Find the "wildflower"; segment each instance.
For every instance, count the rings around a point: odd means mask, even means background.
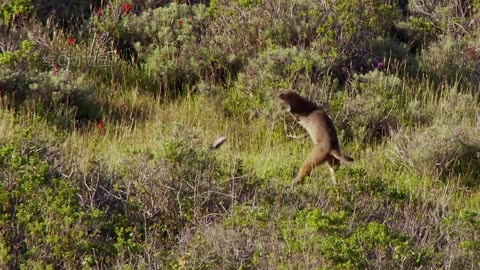
[[[385,65],[382,58],[378,56],[375,56],[373,59],[373,66],[376,68],[380,69],[384,67]]]
[[[105,133],[105,123],[103,121],[99,120],[97,123],[97,128],[98,128],[97,130],[99,134],[104,135]]]
[[[123,9],[125,14],[129,14],[130,10],[131,12],[132,6],[130,3],[125,3],[123,6]]]
[[[105,127],[105,123],[103,121],[99,121],[97,125],[98,129],[101,131],[103,131]]]
[[[74,45],[75,41],[73,37],[69,37],[67,41],[69,45]]]
[[[466,197],[470,197],[471,193],[470,191],[465,191],[465,195]]]
[[[58,74],[59,70],[58,66],[54,63],[52,65],[53,69],[52,74],[55,76]]]
[[[103,11],[102,7],[99,7],[96,12],[98,15],[103,15]]]
[[[466,50],[468,54],[472,55],[475,54],[475,51],[472,46],[468,45],[470,46],[467,46]]]
[[[181,29],[183,27],[183,23],[184,23],[182,19],[179,19],[178,21],[178,25]]]

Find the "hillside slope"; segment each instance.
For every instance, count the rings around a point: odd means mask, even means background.
[[[479,1],[437,1],[431,4],[422,1],[337,0],[333,1],[300,0],[98,1],[49,1],[9,0],[0,5],[0,232],[0,265],[2,269],[460,269],[480,268],[480,114],[479,95],[480,73]],[[290,190],[290,182],[312,146],[306,133],[285,110],[276,95],[287,88],[298,92],[326,108],[336,125],[342,149],[353,156],[356,162],[339,167],[335,186],[326,167],[318,167],[303,185]],[[211,143],[223,135],[228,140],[217,150],[210,149]]]

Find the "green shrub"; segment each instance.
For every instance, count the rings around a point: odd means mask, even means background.
[[[39,53],[33,41],[27,40],[22,40],[20,46],[17,50],[5,51],[0,54],[0,65],[13,69],[21,70],[23,71],[27,69],[31,71],[40,70],[45,69],[46,65],[41,58]]]
[[[478,24],[472,22],[478,18],[480,4],[477,0],[460,2],[454,2],[446,0],[442,0],[433,2],[426,2],[419,0],[414,0],[409,3],[409,8],[412,14],[416,15],[432,23],[441,33],[459,37],[465,35],[465,32],[478,30]]]
[[[98,0],[35,0],[35,7],[34,11],[38,18],[43,22],[47,22],[51,20],[58,22],[59,26],[70,30],[81,27],[82,23],[91,15],[91,7],[98,7],[102,1]],[[113,2],[119,2],[118,0]]]
[[[406,133],[400,132],[395,135],[393,141],[394,142],[395,160],[408,168],[416,169],[420,174],[432,177],[438,177],[445,179],[460,177],[464,185],[471,186],[478,186],[477,180],[480,175],[478,168],[478,154],[480,151],[480,143],[475,135],[479,131],[472,126],[459,126],[439,125],[437,124],[422,131]]]
[[[380,36],[371,41],[368,49],[365,49],[363,53],[353,57],[351,64],[354,70],[362,74],[366,73],[373,70],[381,70],[389,74],[394,74],[399,71],[401,71],[404,64],[408,62],[409,54],[407,45],[394,40],[392,38]]]
[[[49,161],[52,157],[52,153],[47,149],[39,144],[33,143],[24,132],[20,132],[17,137],[0,145],[0,165],[2,169],[0,187],[0,198],[1,202],[0,217],[2,252],[3,256],[0,260],[4,267],[23,268],[39,267],[50,268],[78,268],[82,265],[87,266],[93,266],[105,259],[104,256],[115,254],[113,234],[108,229],[114,221],[106,216],[106,212],[100,209],[84,209],[78,196],[79,190],[71,180],[61,177]]]
[[[97,22],[98,27],[110,33],[115,39],[133,45],[132,50],[138,53],[139,61],[145,63],[144,72],[149,72],[157,81],[163,93],[182,90],[189,85],[193,85],[202,76],[209,71],[209,64],[208,59],[202,55],[202,50],[198,48],[197,42],[201,39],[206,18],[206,9],[204,5],[196,5],[192,6],[172,4],[167,6],[154,9],[147,9],[139,15],[122,16],[118,19],[107,17]]]
[[[0,69],[0,99],[2,99],[2,103],[8,107],[17,108],[26,98],[28,91],[28,87],[30,82],[25,73],[19,72],[13,72],[8,69]]]
[[[35,107],[43,114],[45,118],[50,119],[63,128],[70,128],[74,120],[94,120],[100,117],[100,108],[98,103],[93,96],[93,89],[90,85],[86,83],[83,76],[74,78],[72,74],[67,71],[61,71],[57,74],[47,73],[40,73],[33,75],[27,73],[15,72],[9,69],[0,70],[0,95],[10,97],[15,107],[22,105],[31,108]]]
[[[397,22],[395,25],[395,30],[397,38],[407,43],[409,50],[413,52],[417,52],[421,49],[428,46],[431,42],[435,41],[437,37],[437,32],[434,23],[427,18],[421,17],[412,16],[408,16],[408,20],[404,21]]]
[[[14,21],[18,17],[28,15],[32,12],[33,8],[33,2],[30,0],[12,0],[14,1],[3,2],[0,7],[1,7],[0,18],[1,18],[1,22],[0,27],[4,24],[8,24]]]
[[[338,2],[333,1],[320,5],[315,1],[306,0],[299,2],[283,1],[272,6],[267,0],[249,6],[246,12],[249,16],[241,16],[234,3],[221,2],[218,11],[221,15],[209,25],[212,31],[208,31],[205,41],[216,41],[208,43],[208,48],[221,46],[231,59],[238,59],[240,66],[246,64],[246,59],[252,59],[260,52],[284,48],[296,47],[302,50],[314,52],[329,64],[325,66],[330,74],[342,80],[349,76],[352,60],[359,61],[363,54],[370,49],[372,40],[388,32],[395,21],[399,19],[399,13],[395,5],[378,1],[367,0],[357,4],[352,4],[348,1]],[[313,70],[311,75],[313,80],[317,79],[327,72],[323,67],[318,70]],[[359,64],[355,64],[354,69],[360,69]]]
[[[73,74],[69,74],[67,70],[66,72],[61,72],[57,75],[45,74],[39,74],[30,85],[31,94],[33,99],[39,100],[44,103],[46,107],[58,114],[66,116],[71,119],[83,119],[94,120],[98,118],[100,113],[100,109],[98,104],[93,95],[93,88],[88,84],[83,76],[73,78]]]
[[[338,57],[340,61],[346,56],[347,62],[349,58],[369,48],[370,42],[379,36],[383,35],[389,31],[396,21],[400,19],[400,11],[397,6],[387,1],[369,0],[355,1],[343,0],[329,2],[330,6],[326,13],[326,17],[323,22],[317,29],[317,33],[324,38],[315,41],[312,45],[325,53],[334,57]]]
[[[239,74],[237,80],[225,102],[226,110],[232,114],[245,113],[255,114],[260,112],[269,114],[274,107],[278,107],[277,96],[281,89],[297,89],[298,85],[312,84],[316,82],[327,73],[327,66],[323,58],[315,52],[310,50],[301,50],[294,47],[290,48],[279,48],[267,50],[256,59],[251,60],[245,68],[243,72]]]
[[[338,171],[336,175],[339,179],[343,179],[341,183],[337,186],[331,187],[334,193],[341,195],[335,199],[346,212],[356,208],[361,204],[363,209],[358,211],[360,217],[364,210],[366,213],[371,213],[376,211],[375,208],[379,206],[375,203],[383,204],[386,202],[402,203],[409,196],[409,192],[399,187],[393,186],[385,176],[381,177],[370,175],[367,172],[364,168],[346,167]],[[365,203],[369,205],[363,205]]]
[[[418,61],[420,70],[425,73],[436,82],[439,83],[446,81],[451,85],[458,83],[463,86],[477,87],[480,82],[480,77],[478,72],[480,69],[480,61],[478,61],[478,50],[480,43],[473,41],[468,43],[464,41],[450,38],[452,37],[444,36],[437,42],[428,47],[423,53]]]
[[[423,254],[415,250],[410,240],[401,234],[390,231],[386,225],[372,222],[357,229],[350,235],[342,239],[334,236],[327,237],[321,245],[321,250],[328,262],[328,266],[337,269],[350,269],[369,268],[373,266],[376,268],[391,268],[406,267],[408,268],[418,266]]]
[[[409,238],[391,230],[386,225],[375,222],[370,222],[352,229],[348,225],[349,215],[344,212],[334,212],[326,213],[317,208],[300,210],[292,222],[285,222],[282,226],[282,237],[288,244],[290,252],[294,254],[302,254],[317,265],[337,269],[348,269],[390,267],[412,267],[420,261],[422,254],[415,249]]]
[[[446,237],[451,237],[453,241],[449,241],[451,246],[459,252],[451,253],[451,252],[443,258],[444,263],[451,265],[452,268],[461,268],[476,267],[480,263],[479,259],[480,251],[480,242],[478,238],[478,234],[480,227],[479,212],[476,210],[468,208],[467,209],[461,210],[445,218],[442,223],[442,230]]]
[[[400,122],[399,116],[403,108],[402,96],[403,86],[402,80],[394,75],[386,75],[380,71],[373,71],[364,75],[357,75],[352,83],[352,95],[343,103],[343,118],[347,120],[343,124],[346,128],[349,136],[363,142],[370,142],[378,140],[390,135],[399,126]]]
[[[161,258],[163,263],[177,260],[176,248],[177,238],[188,237],[205,224],[222,216],[225,211],[234,211],[233,206],[251,199],[255,191],[256,185],[247,174],[239,163],[231,164],[235,169],[225,165],[217,159],[212,151],[192,142],[189,137],[180,131],[174,138],[166,138],[162,145],[162,149],[158,152],[149,149],[141,150],[130,149],[128,156],[136,158],[128,158],[124,160],[125,165],[117,171],[119,175],[119,185],[130,191],[132,195],[129,200],[136,207],[130,210],[129,215],[135,220],[148,219],[148,226],[144,228],[149,237],[146,241],[145,249],[154,252],[163,251],[157,256],[165,256],[169,258]],[[143,225],[134,222],[136,229],[140,229]],[[191,247],[186,242],[184,248]],[[235,179],[241,177],[241,181]]]

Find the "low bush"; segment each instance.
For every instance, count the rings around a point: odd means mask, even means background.
[[[478,186],[477,180],[480,175],[480,172],[477,167],[480,150],[480,142],[477,135],[479,131],[477,117],[480,113],[477,99],[471,95],[459,93],[453,89],[449,92],[440,97],[435,109],[427,108],[426,112],[431,111],[432,125],[415,130],[404,129],[395,134],[391,142],[393,160],[424,175],[445,180],[459,178],[462,185],[470,186]]]
[[[56,268],[78,268],[82,266],[93,266],[101,263],[109,256],[115,253],[115,234],[112,228],[121,224],[103,209],[94,208],[88,209],[84,207],[78,195],[79,189],[75,182],[62,176],[52,163],[56,155],[40,143],[28,138],[28,133],[18,132],[16,137],[0,144],[0,166],[2,166],[0,188],[1,207],[0,214],[0,224],[2,228],[1,241],[2,267],[11,268],[29,268],[33,267]]]
[[[176,94],[168,92],[175,88],[176,93],[189,86],[193,86],[209,69],[208,59],[202,55],[202,50],[197,47],[202,37],[206,23],[206,7],[200,4],[192,6],[172,3],[167,6],[144,10],[140,15],[118,12],[115,5],[108,5],[107,13],[91,17],[91,25],[114,39],[115,46],[119,56],[127,60],[137,62],[144,72],[152,74],[150,79],[157,80],[160,92],[166,94]]]
[[[375,222],[371,222],[356,228],[351,229],[348,223],[348,214],[344,212],[323,213],[319,208],[300,210],[295,216],[292,222],[282,224],[283,231],[282,236],[288,244],[292,254],[289,256],[307,256],[312,265],[324,265],[336,269],[351,269],[377,267],[414,267],[422,254],[416,249],[408,237],[390,230],[386,225]]]
[[[460,178],[465,186],[478,186],[477,180],[480,175],[477,165],[480,151],[480,143],[476,135],[479,130],[472,126],[461,125],[455,126],[435,124],[433,126],[417,132],[401,132],[396,133],[393,139],[394,160],[408,167],[416,170],[422,175],[433,177],[438,177],[444,180],[451,179]]]
[[[376,70],[364,75],[357,75],[352,83],[352,88],[350,96],[344,101],[342,111],[343,115],[343,119],[348,119],[341,124],[347,131],[347,137],[352,137],[363,142],[370,142],[377,141],[391,134],[394,130],[400,126],[401,119],[398,117],[403,109],[402,93],[403,89],[403,81],[394,75],[387,75],[381,71]]]
[[[138,230],[145,225],[145,253],[151,252],[150,257],[158,259],[160,265],[175,264],[182,256],[188,256],[177,251],[190,247],[191,242],[178,242],[178,239],[189,239],[196,234],[200,228],[219,222],[225,214],[233,211],[232,207],[250,199],[254,196],[258,182],[253,181],[254,175],[243,168],[240,161],[234,164],[225,164],[217,159],[211,149],[206,149],[199,145],[191,142],[186,135],[180,135],[175,138],[165,140],[159,153],[148,150],[131,152],[136,158],[126,158],[122,169],[118,171],[119,175],[118,183],[130,194],[129,201],[136,207],[129,210],[131,217],[137,217],[133,220],[146,220],[146,224],[135,223]],[[135,258],[133,253],[129,259]]]
[[[437,83],[447,81],[450,85],[459,84],[464,87],[478,87],[480,80],[479,72],[480,70],[480,43],[473,41],[456,40],[444,35],[444,37],[427,48],[420,57],[418,62],[420,71],[426,74]]]
[[[277,95],[281,90],[292,89],[300,90],[297,86],[302,86],[314,84],[327,74],[327,66],[324,59],[318,54],[313,51],[307,50],[300,50],[293,47],[291,48],[279,48],[268,50],[259,55],[259,57],[249,62],[242,73],[239,74],[236,83],[231,90],[232,95],[228,96],[225,102],[226,110],[233,115],[248,112],[252,115],[260,113],[265,113],[270,114],[273,107],[277,107]]]
[[[33,1],[29,0],[15,0],[11,1],[2,3],[1,8],[0,19],[1,17],[0,27],[11,24],[20,17],[27,16],[33,11]]]
[[[422,48],[428,47],[429,44],[436,40],[437,36],[437,32],[435,28],[435,24],[427,18],[419,16],[410,15],[407,20],[403,20],[396,23],[394,33],[393,35],[396,39],[405,42],[410,52],[415,53],[420,52]]]
[[[73,78],[73,75],[67,71],[55,73],[45,72],[34,75],[27,73],[21,73],[8,69],[4,69],[0,73],[1,94],[13,102],[13,106],[17,108],[21,105],[30,108],[35,108],[42,113],[45,118],[51,120],[60,127],[68,129],[73,127],[74,120],[97,120],[100,116],[100,107],[93,95],[93,88],[85,82],[84,77]]]
[[[441,0],[433,2],[427,2],[420,0],[413,0],[409,5],[410,12],[415,16],[422,18],[427,21],[436,26],[437,31],[442,34],[448,34],[452,36],[459,37],[463,36],[470,31],[474,31],[479,26],[478,22],[475,22],[479,15],[478,11],[480,6],[477,0],[461,2],[455,1]]]

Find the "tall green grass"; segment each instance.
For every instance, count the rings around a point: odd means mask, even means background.
[[[121,2],[103,3],[104,16],[97,13],[85,22],[78,18],[78,31],[29,19],[34,27],[45,31],[24,31],[12,20],[1,25],[0,32],[16,45],[0,56],[2,67],[0,74],[0,229],[0,268],[150,269],[437,269],[477,268],[480,263],[480,140],[480,104],[478,84],[478,41],[460,31],[474,32],[479,27],[460,20],[452,25],[428,16],[443,13],[452,20],[463,7],[440,1],[445,10],[411,3],[409,18],[404,18],[395,4],[366,0],[355,3],[345,0],[318,5],[314,0],[292,1],[210,1],[209,6],[176,4],[158,5],[148,0],[127,15]],[[338,184],[332,183],[326,165],[318,166],[303,185],[290,190],[290,183],[312,146],[311,139],[283,108],[276,94],[290,88],[321,104],[334,119],[342,150],[355,158],[353,164],[343,164],[336,172]],[[96,57],[107,56],[108,66],[73,65],[62,68],[57,76],[49,65],[38,64],[38,55],[78,57],[93,51]],[[228,138],[219,149],[211,149],[211,144],[222,135]],[[21,103],[11,103],[12,93],[26,94]],[[137,55],[126,55],[120,45],[137,49]],[[67,37],[75,35],[75,43],[68,46]],[[22,39],[33,43],[21,48]]]

